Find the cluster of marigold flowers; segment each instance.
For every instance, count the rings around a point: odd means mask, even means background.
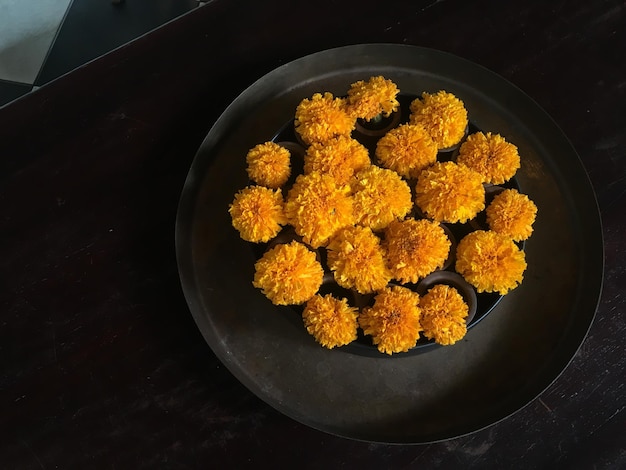
[[[411,102],[409,120],[387,131],[377,142],[374,155],[352,135],[358,119],[366,122],[398,112],[398,88],[391,80],[378,76],[351,84],[346,97],[336,97],[326,91],[302,100],[295,111],[294,130],[306,148],[302,171],[288,189],[293,157],[288,149],[270,141],[255,146],[247,153],[247,171],[252,184],[237,193],[229,209],[233,224],[243,239],[253,243],[269,243],[287,226],[292,226],[298,238],[271,246],[256,263],[253,283],[276,305],[304,305],[303,319],[306,329],[323,347],[332,348],[355,341],[359,326],[383,354],[401,353],[415,346],[420,334],[442,345],[452,344],[465,336],[468,304],[454,287],[439,283],[421,296],[408,287],[445,265],[452,246],[441,223],[466,223],[485,210],[488,229],[472,231],[457,244],[455,269],[479,292],[496,292],[504,295],[521,283],[526,266],[524,253],[515,243],[529,238],[538,208],[527,196],[512,188],[501,191],[486,208],[485,185],[500,185],[512,178],[521,165],[517,147],[496,134],[478,132],[468,135],[468,114],[462,101],[449,92],[425,93]],[[358,309],[345,298],[319,294],[327,267],[339,286],[363,294],[374,294],[373,305]],[[438,162],[439,151],[460,144],[456,161]],[[325,249],[326,266],[322,265],[319,249]]]

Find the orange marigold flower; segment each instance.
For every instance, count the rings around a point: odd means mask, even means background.
[[[260,185],[276,189],[286,183],[291,173],[290,158],[290,154],[289,150],[271,141],[265,143],[259,144],[249,150],[246,157],[247,165],[247,172],[250,179]]]
[[[302,315],[304,324],[307,330],[315,339],[320,344],[329,349],[348,344],[357,338],[357,324],[358,309],[348,305],[347,299],[338,299],[329,294],[323,297],[317,294],[307,302]]]
[[[506,189],[494,197],[493,201],[489,204],[486,210],[486,218],[490,229],[501,234],[509,236],[515,241],[520,241],[528,239],[533,231],[532,226],[535,220],[537,212],[537,206],[527,195],[519,193],[516,189]]]
[[[457,247],[455,269],[471,284],[480,292],[499,292],[502,296],[521,283],[526,266],[525,255],[516,245],[511,238],[493,231],[485,231],[479,230],[466,235],[459,243]]]
[[[384,288],[391,279],[391,274],[386,265],[384,252],[379,239],[368,227],[355,226],[342,229],[332,238],[328,246],[328,266],[333,271],[335,279],[340,286],[349,289],[355,289],[362,294],[370,293]]]
[[[399,92],[397,85],[392,81],[381,76],[373,76],[366,82],[361,80],[353,83],[348,91],[347,106],[348,111],[352,116],[369,121],[382,113],[386,117],[398,109],[399,103],[396,97]]]
[[[309,173],[316,171],[328,174],[334,177],[339,184],[347,184],[354,173],[370,165],[370,160],[367,148],[359,142],[351,137],[342,135],[328,140],[322,143],[314,143],[308,148],[304,157],[304,172]]]
[[[436,343],[443,345],[449,345],[453,344],[464,337],[467,331],[466,317],[468,316],[469,308],[463,298],[455,288],[444,284],[437,284],[420,298],[421,318],[421,324],[423,328],[425,336],[430,339],[434,339]]]
[[[426,130],[421,125],[402,124],[386,133],[377,143],[375,154],[381,165],[395,171],[402,176],[408,178],[415,178],[421,170],[435,162],[437,158],[438,149],[436,144]]]
[[[421,330],[420,321],[419,295],[406,287],[394,286],[383,290],[377,295],[373,306],[364,308],[358,319],[359,323],[365,334],[370,336],[380,352],[388,354],[404,352],[415,346]]]
[[[461,145],[457,159],[457,163],[468,167],[482,175],[484,183],[501,184],[509,180],[516,172],[520,167],[520,158],[517,147],[511,143],[507,142],[503,137],[497,134],[477,132],[468,136],[465,142]]]
[[[477,173],[464,166],[458,165],[453,162],[438,162],[423,170],[418,177],[416,188],[416,204],[428,217],[437,221],[453,223],[459,222],[464,223],[476,216],[485,206],[485,192],[481,176]]]
[[[320,288],[323,278],[323,269],[314,252],[310,250],[303,244],[293,240],[290,244],[280,244],[269,250],[256,262],[253,285],[262,290],[263,294],[276,305],[302,304],[314,296]]]
[[[282,225],[286,225],[288,221],[284,211],[283,197],[280,190],[274,190],[260,186],[250,186],[241,190],[236,194],[232,203],[229,207],[233,227],[238,231],[242,239],[255,243],[268,241],[279,233]]]
[[[305,99],[301,101],[296,110],[294,126],[297,133],[306,144],[310,144],[314,142],[323,142],[338,135],[349,135],[355,127],[356,119],[348,114],[345,109],[345,100],[338,98],[334,98],[331,93],[327,92],[322,95],[321,93],[315,93],[311,99]]]
[[[296,232],[303,240],[314,248],[326,245],[330,237],[341,228],[354,224],[353,202],[350,196],[350,186],[339,186],[332,176],[315,172],[305,175],[299,175],[288,193],[285,205],[285,213]]]
[[[385,242],[388,264],[394,279],[404,283],[417,283],[419,279],[424,277],[443,266],[448,257],[451,244],[443,228],[439,223],[423,219],[419,220],[411,219],[406,219],[402,221],[393,221],[385,230]]]
[[[411,124],[421,124],[431,136],[436,143],[439,149],[444,149],[450,147],[459,143],[465,134],[468,124],[467,110],[465,108],[463,102],[454,95],[445,91],[440,91],[434,94],[424,92],[421,99],[418,98],[411,102],[410,108],[411,112],[410,119]]]
[[[393,220],[403,218],[412,208],[412,198],[410,188],[406,182],[394,171],[372,165],[355,174],[351,183],[353,194],[356,222],[369,227],[373,230],[382,230]]]

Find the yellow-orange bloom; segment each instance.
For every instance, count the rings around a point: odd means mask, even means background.
[[[332,238],[328,246],[328,266],[334,274],[335,279],[340,286],[349,289],[353,289],[362,294],[370,293],[384,288],[391,279],[391,274],[386,265],[384,252],[379,239],[368,227],[355,226],[342,229]]]
[[[340,300],[329,294],[323,297],[317,294],[307,302],[302,314],[304,324],[309,334],[311,334],[319,344],[329,349],[348,344],[357,338],[357,324],[358,309],[350,306],[345,298]]]
[[[350,186],[339,186],[332,176],[315,172],[305,175],[299,175],[288,193],[285,205],[285,214],[297,233],[303,240],[314,248],[326,245],[328,241],[340,228],[354,224],[353,202],[350,196]]]
[[[255,264],[255,273],[253,283],[255,287],[261,289],[264,295],[273,303],[277,305],[302,304],[314,296],[320,288],[323,278],[323,269],[314,252],[310,250],[303,244],[293,240],[290,244],[280,244],[268,250]]]
[[[388,354],[404,352],[415,346],[421,330],[420,321],[419,295],[406,287],[394,286],[378,293],[373,306],[364,308],[358,319],[359,323],[365,334],[370,336],[380,352]]]
[[[506,141],[503,137],[497,134],[477,132],[468,136],[465,142],[461,145],[457,159],[458,164],[464,165],[481,174],[484,183],[501,184],[509,180],[516,172],[520,167],[520,157],[516,146],[511,143]]]
[[[439,223],[427,220],[406,219],[402,221],[393,221],[385,230],[385,245],[387,253],[388,264],[394,279],[404,283],[417,283],[419,279],[442,267],[448,257],[451,243],[442,227]]]
[[[420,298],[421,318],[421,323],[426,337],[442,345],[449,345],[453,344],[464,337],[467,331],[466,317],[468,316],[469,308],[463,298],[455,288],[444,284],[439,284],[434,286],[425,294]]]
[[[485,192],[481,176],[477,173],[464,166],[458,165],[453,162],[438,162],[423,170],[418,177],[416,188],[416,204],[428,217],[437,221],[453,223],[459,222],[464,223],[476,216],[485,206]]]
[[[493,231],[475,231],[465,236],[457,246],[455,270],[459,273],[480,292],[498,292],[503,295],[521,283],[523,279],[523,274],[527,266],[524,252],[519,249],[511,238]]]
[[[233,227],[238,231],[242,239],[255,243],[268,241],[279,233],[282,225],[286,225],[288,221],[284,211],[283,197],[280,190],[274,190],[260,186],[249,186],[237,192],[229,209]]]
[[[373,76],[367,82],[361,80],[353,83],[348,91],[347,106],[348,111],[352,116],[369,121],[382,113],[386,117],[399,108],[399,103],[396,97],[400,91],[394,82],[381,76]]]
[[[489,204],[486,210],[486,218],[490,229],[501,234],[509,236],[515,241],[520,241],[528,239],[533,231],[533,224],[535,220],[537,212],[537,207],[527,195],[519,193],[516,189],[506,189],[494,197],[493,201]]]
[[[372,165],[356,173],[351,183],[353,194],[355,217],[358,224],[369,227],[373,230],[381,230],[394,220],[403,218],[412,208],[413,204],[409,185],[394,171]]]
[[[348,183],[354,173],[370,165],[370,160],[367,148],[359,142],[351,137],[342,135],[333,138],[321,143],[314,143],[308,148],[304,157],[304,173],[310,173],[315,171],[332,175],[339,185]]]
[[[395,171],[402,176],[406,178],[415,178],[421,170],[432,164],[436,161],[438,152],[437,145],[426,130],[420,125],[403,124],[388,131],[377,143],[375,154],[381,165]]]
[[[410,124],[421,124],[436,143],[439,149],[444,149],[455,145],[459,143],[465,134],[468,124],[467,110],[466,110],[463,102],[451,93],[444,91],[440,91],[436,93],[431,94],[424,92],[421,99],[415,99],[410,106],[411,113],[410,118]]]
[[[345,100],[333,97],[332,93],[327,92],[322,95],[321,93],[315,93],[311,99],[305,99],[301,101],[296,110],[294,126],[297,133],[305,144],[310,144],[314,142],[323,142],[338,135],[349,135],[355,127],[356,119],[347,113],[345,107]]]
[[[291,173],[290,156],[289,150],[273,142],[269,141],[258,145],[249,150],[246,157],[247,165],[247,172],[250,179],[260,185],[276,189],[286,183]]]

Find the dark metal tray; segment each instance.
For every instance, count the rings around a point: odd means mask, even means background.
[[[195,158],[181,196],[176,228],[176,248],[182,286],[196,324],[216,355],[243,384],[273,407],[296,420],[323,431],[355,439],[394,443],[423,443],[456,437],[489,426],[526,406],[559,376],[580,346],[593,319],[602,287],[603,249],[600,219],[593,190],[576,152],[556,124],[534,101],[501,77],[473,63],[442,52],[412,46],[371,44],[342,47],[314,54],[281,66],[252,84],[225,111],[207,135]],[[501,134],[518,146],[523,165],[515,177],[520,187],[539,207],[534,234],[525,244],[528,266],[523,284],[509,294],[460,342],[452,346],[434,348],[423,354],[380,357],[320,348],[289,309],[274,307],[251,283],[256,257],[252,246],[241,240],[229,221],[228,206],[237,190],[248,184],[244,161],[248,149],[271,138],[291,119],[300,100],[322,90],[343,96],[352,82],[381,74],[393,80],[403,93],[418,94],[446,89],[464,100],[471,121],[480,129]]]

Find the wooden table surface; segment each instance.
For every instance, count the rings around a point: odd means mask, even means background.
[[[387,1],[335,2],[326,0],[298,5],[285,0],[259,2],[217,0],[65,76],[0,110],[0,307],[0,463],[3,468],[455,468],[626,468],[624,364],[626,259],[626,7],[622,1]],[[181,290],[174,251],[174,226],[179,195],[194,154],[214,121],[242,90],[275,67],[307,54],[357,42],[413,44],[449,52],[493,70],[523,90],[552,116],[576,148],[594,186],[603,220],[606,258],[604,286],[596,317],[584,343],[565,371],[541,396],[509,418],[474,434],[443,442],[409,446],[393,446],[352,441],[313,430],[275,411],[246,389],[223,367],[197,330]]]

